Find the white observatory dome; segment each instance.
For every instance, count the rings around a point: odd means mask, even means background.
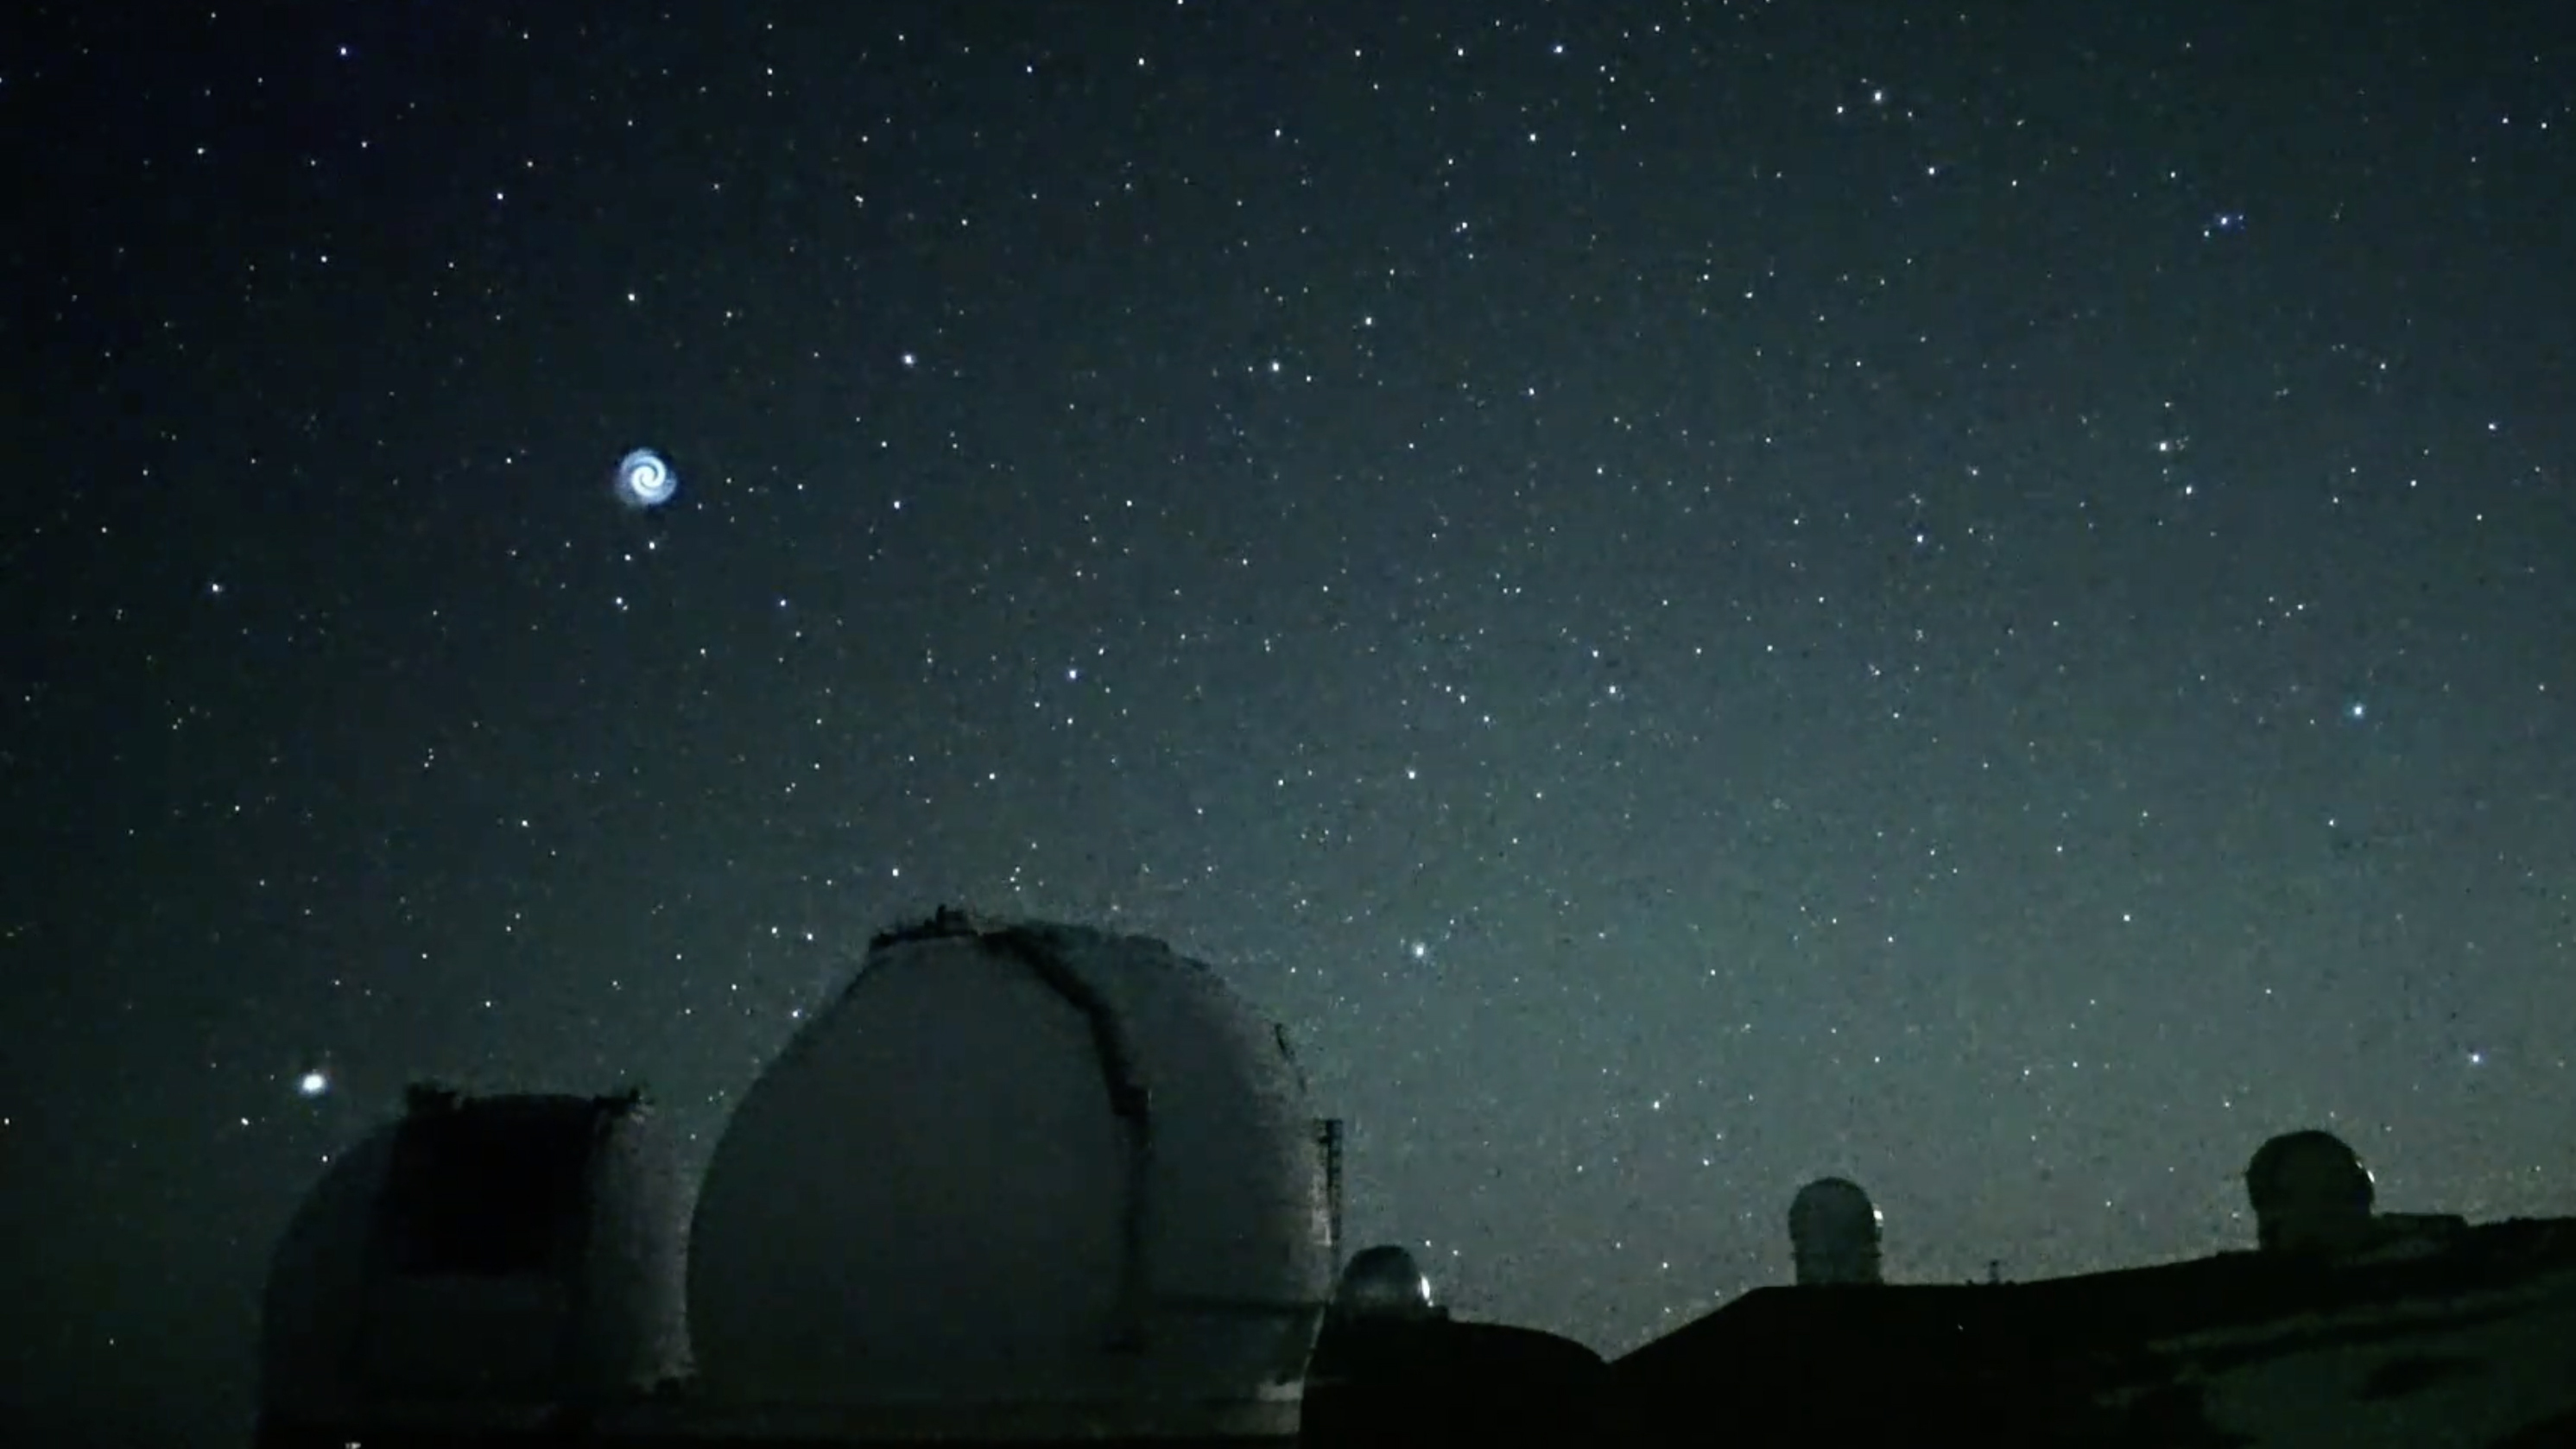
[[[1802,1286],[1873,1285],[1882,1282],[1880,1214],[1863,1189],[1845,1178],[1825,1177],[1806,1184],[1795,1196],[1788,1216],[1797,1284]]]
[[[1258,1018],[1206,968],[1151,940],[1046,924],[985,925],[945,910],[928,923],[878,936],[850,988],[800,1032],[742,1100],[716,1151],[701,1191],[690,1250],[689,1291],[702,1409],[745,1433],[827,1440],[1294,1437],[1305,1361],[1329,1293],[1333,1248],[1325,1142],[1282,1034]]]
[[[273,1255],[261,1317],[261,1408],[263,1443],[301,1436],[355,1441],[391,1431],[466,1432],[546,1423],[638,1394],[687,1371],[683,1255],[688,1193],[674,1153],[639,1097],[472,1096],[415,1086],[404,1118],[373,1133],[333,1164],[296,1212]]]

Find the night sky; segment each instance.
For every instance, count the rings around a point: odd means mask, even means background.
[[[2388,1208],[2505,1216],[2576,1208],[2576,21],[2563,6],[1716,4],[451,4],[33,9],[0,55],[0,145],[9,163],[0,802],[15,860],[0,886],[0,1381],[8,1395],[143,1428],[240,1423],[266,1249],[322,1163],[427,1076],[475,1089],[648,1087],[698,1144],[876,928],[946,902],[1147,930],[1204,959],[1296,1033],[1323,1110],[1348,1119],[1351,1235],[1414,1243],[1459,1309],[1623,1349],[1789,1270],[1783,1213],[1803,1179],[1845,1173],[1879,1199],[1895,1278],[2056,1275],[2250,1244],[2238,1173],[2267,1134],[2324,1125],[2364,1152]],[[662,449],[682,482],[667,508],[622,508],[609,480],[632,447]]]

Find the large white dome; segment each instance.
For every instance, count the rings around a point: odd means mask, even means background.
[[[1333,1249],[1326,1147],[1283,1035],[1257,1017],[1207,969],[1151,940],[1048,924],[984,925],[946,911],[927,924],[879,936],[852,986],[799,1034],[739,1104],[702,1185],[691,1242],[688,1292],[703,1406],[721,1418],[756,1413],[771,1431],[834,1439],[1294,1436],[1305,1359],[1330,1291]]]

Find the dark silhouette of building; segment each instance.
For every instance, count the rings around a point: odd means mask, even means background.
[[[2260,1229],[2257,1251],[2057,1280],[2003,1285],[1815,1286],[1756,1290],[1612,1365],[1613,1436],[1630,1444],[1869,1445],[1952,1441],[1990,1446],[2488,1446],[2576,1445],[2576,1221],[2513,1221],[2472,1227],[2455,1217],[2374,1215],[2368,1176],[2350,1149],[2323,1132],[2297,1132],[2264,1144],[2246,1174]]]
[[[1844,1178],[1828,1177],[1809,1183],[1793,1198],[1789,1219],[1796,1282],[1802,1286],[1867,1286],[1881,1283],[1881,1220],[1877,1209],[1860,1187]]]
[[[2262,1144],[2245,1171],[2249,1202],[2258,1223],[2258,1247],[2267,1252],[2307,1253],[2330,1256],[2356,1251],[2372,1239],[2376,1186],[2356,1153],[2333,1135],[2320,1130],[2304,1130],[2280,1135]]]

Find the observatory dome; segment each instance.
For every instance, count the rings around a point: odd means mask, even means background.
[[[415,1086],[405,1114],[338,1158],[297,1210],[274,1252],[261,1313],[261,1407],[264,1441],[323,1435],[334,1443],[407,1428],[454,1430],[537,1422],[632,1395],[688,1370],[683,1276],[687,1186],[669,1143],[640,1097],[474,1096]]]
[[[1881,1282],[1881,1219],[1878,1211],[1864,1190],[1846,1178],[1826,1177],[1807,1183],[1795,1196],[1788,1216],[1797,1284],[1804,1286],[1873,1285]]]
[[[2245,1170],[2249,1199],[2257,1219],[2259,1245],[2265,1250],[2298,1253],[2332,1253],[2352,1250],[2369,1239],[2375,1201],[2375,1185],[2358,1155],[2346,1143],[2324,1130],[2308,1129],[2273,1137],[2260,1147]]]
[[[757,1416],[761,1433],[833,1440],[1293,1437],[1304,1364],[1329,1294],[1333,1247],[1326,1145],[1282,1033],[1256,1017],[1210,970],[1149,939],[1041,923],[986,925],[946,910],[927,923],[879,935],[851,986],[801,1030],[742,1100],[716,1149],[699,1197],[689,1264],[690,1315],[705,1407],[722,1417]]]
[[[1343,1318],[1377,1321],[1412,1321],[1437,1317],[1438,1307],[1431,1282],[1409,1250],[1397,1245],[1378,1245],[1359,1251],[1344,1269],[1335,1296],[1334,1313]]]

